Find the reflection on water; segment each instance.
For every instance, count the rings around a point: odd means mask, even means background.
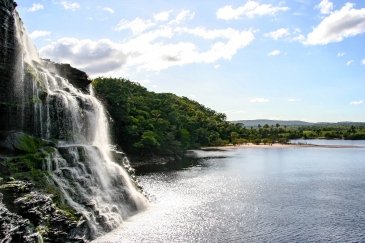
[[[226,158],[234,155],[235,153],[234,151],[220,150],[215,149],[215,150],[206,151],[198,150],[190,150],[187,152],[185,157],[180,160],[164,163],[139,164],[135,169],[137,175],[142,175],[153,172],[164,172],[172,171],[181,170],[196,166],[204,166],[205,164],[203,161],[213,158]]]
[[[153,196],[152,206],[144,212],[132,218],[120,228],[96,241],[97,242],[261,242],[265,241],[286,242],[326,241],[349,242],[360,242],[365,240],[365,148],[344,148],[292,147],[288,148],[237,149],[227,152],[216,152],[218,157],[200,160],[199,164],[184,170],[157,172],[143,175],[139,178],[145,190]]]
[[[321,139],[296,139],[289,141],[294,144],[305,144],[324,145],[334,145],[353,146],[365,146],[365,140],[345,140],[335,139],[331,140]]]

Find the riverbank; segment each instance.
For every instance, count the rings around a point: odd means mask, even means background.
[[[350,241],[361,242],[365,237],[365,224],[361,223],[365,216],[365,206],[362,195],[365,195],[363,183],[365,179],[365,165],[363,161],[364,149],[323,149],[315,147],[289,147],[284,145],[282,149],[273,146],[269,148],[245,149],[250,146],[242,146],[245,148],[226,151],[209,151],[194,150],[199,157],[197,165],[186,167],[180,170],[168,170],[140,175],[138,178],[145,191],[151,196],[151,207],[127,221],[122,227],[96,240],[95,243],[116,242],[163,242],[167,239],[171,242],[319,242],[325,241],[344,242]]]
[[[230,150],[234,149],[251,148],[293,148],[298,147],[296,148],[310,147],[331,148],[365,148],[365,146],[355,145],[324,145],[305,143],[295,143],[281,144],[277,143],[271,144],[260,144],[246,143],[248,144],[230,145],[222,146],[202,147],[201,150],[205,151]]]
[[[365,148],[365,146],[361,145],[333,144],[322,144],[300,143],[295,143],[281,144],[277,143],[271,144],[260,144],[246,143],[246,144],[218,146],[204,147],[199,148],[201,149],[194,149],[185,151],[185,155],[182,157],[166,156],[162,156],[144,157],[133,155],[129,156],[131,166],[134,168],[137,175],[145,173],[152,172],[168,170],[176,170],[194,165],[197,163],[194,159],[202,159],[201,155],[197,156],[196,151],[212,152],[215,154],[208,153],[203,156],[214,157],[225,157],[226,155],[219,153],[218,155],[213,152],[226,152],[241,149],[277,149],[300,148],[326,148],[330,149],[347,148]]]

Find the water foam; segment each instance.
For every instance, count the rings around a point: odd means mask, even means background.
[[[42,60],[39,56],[22,23],[16,11],[14,14],[17,37],[19,43],[18,70],[15,76],[15,82],[14,89],[23,107],[28,107],[27,94],[31,97],[34,132],[44,139],[58,139],[58,149],[48,157],[44,169],[48,170],[53,181],[60,189],[66,202],[83,216],[84,222],[88,224],[89,234],[93,238],[118,227],[127,217],[146,207],[146,199],[137,189],[126,170],[114,161],[110,151],[110,142],[108,122],[103,105],[94,96],[91,85],[88,93],[83,92],[74,87],[67,79],[59,75],[51,62]],[[22,122],[25,126],[24,113],[25,108],[22,108]],[[129,163],[125,157],[123,163]]]

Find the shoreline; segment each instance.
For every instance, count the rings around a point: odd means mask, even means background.
[[[326,145],[306,144],[294,144],[290,143],[286,144],[281,144],[277,143],[271,144],[259,144],[259,145],[251,143],[246,143],[248,144],[229,145],[221,146],[203,147],[199,149],[204,151],[215,150],[228,150],[246,148],[310,148],[314,147],[323,148],[365,148],[365,146],[353,145]]]
[[[190,149],[185,151],[185,156],[190,157],[188,154],[193,151],[216,152],[222,152],[235,150],[242,149],[273,149],[304,148],[322,148],[335,149],[344,148],[365,149],[365,146],[357,145],[327,145],[305,144],[297,144],[293,143],[283,144],[275,143],[271,144],[261,144],[259,145],[251,143],[243,144],[233,145],[231,144],[223,146],[215,146],[203,147],[196,149]],[[182,157],[166,156],[154,156],[151,158],[142,158],[138,156],[134,155],[129,155],[129,159],[131,167],[137,170],[145,170],[149,171],[151,166],[155,166],[159,168],[163,168],[168,165],[175,164],[184,159]]]

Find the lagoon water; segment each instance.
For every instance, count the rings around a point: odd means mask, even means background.
[[[202,158],[193,166],[180,170],[149,173],[139,176],[140,182],[151,197],[151,205],[147,210],[131,218],[120,228],[96,240],[95,242],[293,242],[365,242],[365,147],[348,148],[297,147],[278,148],[241,148],[228,151],[196,152]],[[360,141],[352,145],[365,145],[364,141]]]

